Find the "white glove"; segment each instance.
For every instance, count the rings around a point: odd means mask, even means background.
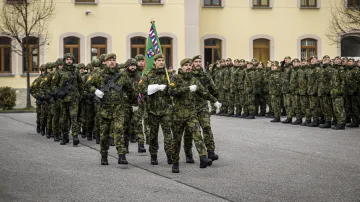
[[[132,106],[132,111],[135,112],[140,108],[137,106]]]
[[[164,91],[167,86],[168,85],[161,84],[159,85],[158,86],[158,90],[160,91]]]
[[[103,92],[97,89],[96,88],[95,95],[99,98],[103,98],[104,94]]]
[[[197,89],[197,85],[193,85],[189,86],[191,92],[195,92]]]
[[[217,109],[221,108],[222,104],[217,101],[217,102],[214,103],[214,104]]]
[[[147,88],[148,95],[151,95],[157,92],[158,90],[158,86],[160,85],[156,84],[150,84],[152,85],[148,85],[148,90]]]

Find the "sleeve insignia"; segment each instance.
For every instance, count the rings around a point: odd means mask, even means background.
[[[143,81],[142,78],[139,82],[140,85]]]
[[[53,76],[52,79],[55,79],[55,76]]]
[[[170,83],[170,86],[173,87],[175,86],[175,83]]]
[[[43,80],[47,81],[47,77]]]
[[[88,81],[90,81],[92,78],[90,75],[87,80]]]
[[[35,83],[32,85],[36,86],[37,84],[37,82],[33,82]]]

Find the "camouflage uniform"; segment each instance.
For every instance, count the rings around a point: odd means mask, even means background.
[[[241,118],[245,118],[249,113],[246,101],[247,101],[246,98],[245,83],[246,69],[246,65],[244,65],[240,67],[240,69],[239,73],[237,77],[238,78],[237,80],[239,88],[239,96],[238,94],[239,100],[239,105],[240,109],[239,112],[240,114],[242,110],[243,112],[243,114],[239,117]],[[245,61],[243,60],[241,61],[245,63]]]
[[[41,108],[41,130],[42,134],[44,134],[46,128],[46,137],[49,138],[51,137],[51,127],[52,129],[51,122],[51,113],[50,98],[51,100],[50,94],[51,90],[50,86],[51,82],[51,76],[49,72],[48,73],[48,69],[51,69],[51,63],[47,63],[45,72],[41,75],[43,75],[40,85],[40,95],[42,103]]]
[[[224,111],[224,116],[233,116],[233,112],[232,114],[230,113],[234,111],[233,110],[232,96],[230,92],[231,80],[231,69],[233,65],[231,64],[226,65],[223,70],[223,81],[224,99],[223,105],[222,107]],[[229,58],[226,60],[231,62],[231,59]]]
[[[332,77],[330,81],[330,85],[331,89],[330,91],[332,100],[334,116],[334,119],[335,125],[331,127],[334,129],[345,129],[345,115],[344,100],[345,80],[346,69],[341,65],[339,64],[334,64],[333,66]]]
[[[271,74],[271,69],[265,66],[264,79],[264,85],[263,90],[264,94],[263,95],[265,103],[265,108],[267,104],[268,108],[269,106],[269,110],[267,114],[266,112],[266,116],[270,116],[273,112],[272,104],[270,98],[271,100],[269,93],[269,78]],[[265,109],[266,111],[266,108]]]
[[[319,121],[318,119],[320,115],[319,110],[319,101],[317,96],[318,88],[318,84],[317,79],[318,81],[318,76],[315,68],[319,65],[317,64],[311,64],[307,70],[306,72],[307,82],[307,93],[309,97],[309,102],[310,110],[313,120],[313,122],[312,123],[308,123],[307,126],[313,127],[317,127],[319,125]]]
[[[293,115],[294,117],[293,104],[293,96],[290,94],[292,93],[290,89],[290,80],[292,69],[292,68],[291,64],[285,64],[285,68],[283,72],[282,78],[283,82],[282,87],[282,92],[284,101],[284,105],[287,113],[287,119],[282,122],[285,123],[291,123],[292,119]]]
[[[94,117],[88,117],[93,119],[94,120],[89,120],[89,124],[93,122],[94,123],[93,128],[93,138],[96,139],[96,144],[100,144],[100,118],[99,109],[100,103],[98,103],[95,99],[95,95],[92,93],[88,93],[90,94],[87,94],[89,98],[92,101],[94,109]],[[92,66],[95,67],[100,67],[101,65],[101,64],[100,60],[96,59],[95,58],[92,62]],[[89,80],[95,75],[99,73],[100,69],[94,69],[90,74],[87,80]],[[85,87],[88,92],[90,88],[90,87],[87,83]]]
[[[88,115],[86,109],[86,97],[84,96],[84,92],[81,92],[82,97],[80,98],[78,112],[79,134],[80,133],[82,137],[82,138],[86,138],[86,134],[88,133],[86,130],[86,126],[85,120]],[[85,70],[86,69],[85,64],[81,63],[79,63],[77,68],[78,70],[83,83],[85,82],[84,78],[87,74]],[[80,72],[80,70],[83,70],[83,72]]]
[[[223,72],[224,66],[220,65],[217,68],[216,66],[216,71],[214,73],[213,78],[214,78],[213,80],[216,86],[218,87],[219,91],[218,100],[219,98],[220,102],[224,102],[224,97],[223,86]],[[224,112],[222,108],[221,108],[217,115],[220,115]],[[212,106],[212,109],[216,107]]]
[[[255,68],[253,67],[251,68],[246,70],[245,83],[246,100],[248,109],[249,111],[249,116],[246,117],[246,119],[254,119],[255,117],[257,107],[257,103],[259,103],[260,90],[261,82],[261,75],[259,71]]]
[[[94,116],[95,118],[95,109],[94,98],[94,94],[87,91],[87,87],[84,87],[83,98],[83,104],[84,102],[83,111],[83,137],[87,137],[87,140],[91,141],[93,137],[93,134],[95,122]],[[84,84],[91,77],[92,73],[92,66],[93,65],[89,64],[84,68],[87,70],[87,73],[83,75],[82,79],[83,79]]]
[[[308,85],[307,76],[306,72],[307,73],[309,67],[306,65],[307,66],[302,66],[297,70],[298,80],[298,89],[299,99],[300,117],[297,117],[302,119],[304,116],[305,114],[305,122],[300,125],[305,126],[310,123],[311,123],[311,113],[310,108],[309,97],[307,93]]]
[[[41,75],[35,79],[30,86],[30,93],[36,100],[36,119],[37,129],[37,133],[40,133],[41,131],[41,105],[40,90],[40,84],[42,79],[42,75]],[[46,67],[43,65],[40,66],[44,66],[43,69]]]
[[[302,114],[300,101],[299,88],[299,72],[300,66],[295,66],[295,64],[292,68],[291,74],[290,77],[290,84],[289,89],[291,93],[292,101],[291,111],[294,112],[295,117],[296,115],[296,120],[290,124],[297,125],[298,125],[302,123],[303,114]],[[293,63],[296,62],[300,63],[301,62],[297,59],[295,59],[294,58]]]
[[[322,65],[317,73],[318,75],[318,97],[320,105],[320,109],[325,118],[325,124],[321,124],[319,128],[329,128],[331,127],[332,113],[332,106],[330,94],[331,86],[330,87],[330,82],[332,78],[332,71],[333,71],[331,66],[330,63],[328,63]],[[326,57],[325,55],[324,58]]]
[[[280,122],[281,100],[282,80],[281,75],[282,77],[282,73],[281,70],[277,61],[273,61],[275,62],[272,62],[272,66],[277,66],[277,69],[275,70],[271,70],[268,82],[269,88],[269,94],[271,98],[269,99],[271,100],[274,113],[274,120],[270,121],[273,122]]]
[[[345,86],[345,95],[346,93],[345,102],[345,106],[346,116],[350,118],[351,118],[351,124],[347,125],[349,127],[358,127],[360,122],[359,118],[359,114],[358,101],[359,103],[358,96],[358,83],[360,79],[360,74],[359,69],[358,67],[353,65],[354,66],[348,66],[346,72],[345,77],[346,75]],[[349,61],[354,59],[350,58],[349,57]]]
[[[234,74],[237,69],[237,67],[235,67],[232,63],[228,65],[228,80],[230,81],[225,83],[229,86],[229,92],[228,90],[229,98],[228,111],[227,116],[231,117],[234,116],[235,108],[235,86],[233,85],[234,83]],[[228,57],[227,61],[231,62],[231,59],[229,58]]]
[[[266,71],[264,66],[262,66],[262,68],[257,67],[258,76],[260,80],[259,91],[260,91],[258,99],[258,105],[256,105],[256,112],[258,112],[258,106],[260,106],[260,114],[257,115],[260,116],[265,116],[266,110],[266,106],[268,98],[268,93],[269,95],[268,88],[268,84],[267,71]]]
[[[240,88],[239,83],[240,85],[239,78],[239,74],[242,70],[242,67],[234,65],[231,76],[231,94],[233,94],[234,98],[234,107],[236,108],[236,112],[234,116],[234,117],[238,117],[241,115],[242,107],[240,104]],[[235,62],[236,60],[239,64],[240,60],[237,59],[233,61]]]
[[[56,82],[58,77],[60,77],[60,73],[61,69],[57,68],[53,73],[52,75],[51,84],[51,90],[53,93],[51,94],[54,100],[53,106],[52,109],[53,118],[52,121],[52,128],[54,136],[54,141],[58,141],[62,138],[61,136],[61,132],[59,129],[59,123],[61,112],[61,103],[56,94],[57,84]],[[61,65],[62,66],[63,65],[63,61],[62,58],[59,58],[55,63],[57,67]],[[67,128],[66,126],[67,130],[64,132],[68,133],[68,126]]]

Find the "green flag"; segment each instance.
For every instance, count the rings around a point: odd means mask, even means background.
[[[155,21],[151,22],[151,25],[148,38],[147,41],[145,57],[146,57],[145,64],[145,68],[142,73],[142,75],[146,74],[152,67],[154,62],[154,56],[157,54],[162,53],[161,45],[158,37],[155,25]]]

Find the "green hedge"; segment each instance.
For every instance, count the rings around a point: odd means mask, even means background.
[[[0,87],[0,109],[7,110],[13,109],[16,105],[16,90],[14,88],[8,87]]]

